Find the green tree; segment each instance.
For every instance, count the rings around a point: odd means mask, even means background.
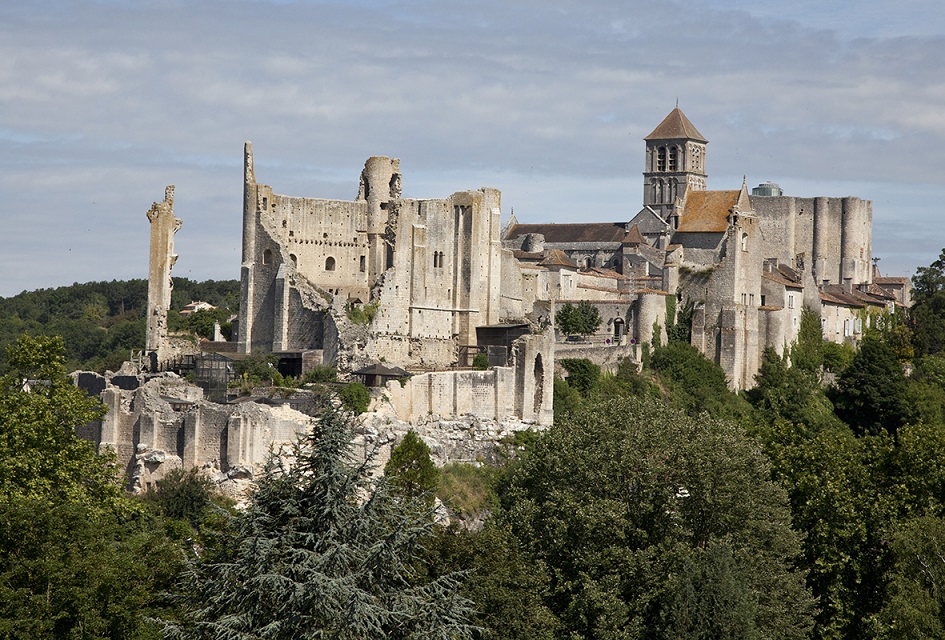
[[[892,348],[878,336],[868,334],[861,342],[859,350],[850,365],[837,379],[837,390],[833,399],[838,416],[848,424],[858,433],[879,433],[882,429],[893,435],[900,427],[911,419],[912,411],[906,401],[906,380],[902,366]]]
[[[163,516],[184,521],[196,527],[204,517],[212,502],[213,492],[213,483],[195,467],[187,471],[180,469],[175,469],[166,474],[155,489],[145,493],[145,499],[156,504]]]
[[[801,314],[797,340],[791,349],[790,357],[792,366],[816,376],[819,378],[821,369],[824,365],[824,355],[823,351],[824,343],[819,314],[806,305],[801,309]]]
[[[75,386],[65,374],[63,341],[58,337],[24,336],[7,352],[7,367],[0,379],[0,499],[15,496],[49,499],[56,497],[82,502],[92,508],[118,508],[124,505],[121,491],[114,480],[120,475],[113,455],[98,455],[93,444],[77,437],[75,428],[104,416],[105,406]]]
[[[485,640],[555,640],[561,637],[557,619],[542,600],[549,579],[540,565],[528,561],[508,528],[488,522],[481,530],[468,531],[454,525],[439,528],[426,556],[433,574],[467,571],[469,575],[460,593],[474,603],[477,610],[472,620],[480,630],[476,637]]]
[[[895,563],[892,569],[889,596],[880,616],[884,624],[883,638],[942,638],[945,634],[945,530],[945,520],[933,517],[922,517],[903,523],[892,536],[891,546]]]
[[[366,412],[369,407],[371,399],[370,393],[367,387],[363,384],[354,380],[345,385],[339,392],[339,396],[344,407],[355,414],[360,414]]]
[[[802,424],[816,429],[838,422],[833,410],[833,406],[827,398],[815,374],[810,369],[797,366],[789,366],[785,357],[779,356],[773,348],[766,347],[762,355],[762,363],[756,378],[756,386],[747,392],[746,396],[758,411],[763,421],[771,423],[781,420],[786,420],[794,424]]]
[[[171,637],[230,637],[371,639],[471,638],[469,603],[457,594],[459,578],[451,573],[425,580],[418,563],[424,545],[430,541],[435,526],[428,512],[415,503],[394,494],[388,481],[372,478],[373,454],[355,450],[353,417],[327,409],[310,434],[301,438],[288,456],[276,452],[267,463],[246,511],[234,518],[232,536],[211,559],[198,558],[187,579],[183,600],[187,608],[183,623],[168,625]]]
[[[674,406],[692,415],[706,411],[718,417],[741,418],[749,412],[750,408],[745,401],[731,392],[728,387],[724,371],[717,365],[709,360],[692,345],[676,341],[655,349],[649,359],[649,366],[658,376],[663,385],[668,391],[668,401]]]
[[[586,359],[564,358],[559,361],[561,365],[568,373],[567,384],[577,390],[585,396],[593,390],[597,384],[600,377],[600,367]]]
[[[183,555],[163,534],[160,527],[124,496],[118,483],[119,473],[112,455],[97,456],[93,445],[76,437],[75,428],[104,414],[103,405],[75,387],[65,375],[62,339],[24,336],[7,352],[6,369],[0,379],[0,638],[156,638],[156,631],[145,619],[165,608],[158,595],[170,587],[182,565]]]
[[[586,336],[595,333],[602,321],[598,308],[587,301],[581,301],[576,306],[566,302],[555,314],[555,323],[561,332],[567,334],[578,334]]]
[[[919,267],[912,279],[913,287],[912,293],[913,303],[909,313],[912,324],[915,354],[919,356],[940,354],[945,348],[945,249],[943,249],[938,259],[927,267]]]
[[[736,637],[739,630],[755,628],[761,637],[803,638],[811,626],[811,600],[804,587],[804,575],[791,569],[801,550],[799,537],[791,530],[787,496],[770,478],[767,462],[752,441],[734,424],[704,416],[696,420],[648,399],[624,398],[585,407],[547,430],[521,460],[503,494],[503,522],[507,522],[532,561],[547,567],[550,578],[547,605],[565,626],[561,638],[618,638],[673,637],[672,629],[690,629],[697,618],[675,607],[691,590],[724,594],[713,607],[698,605],[714,628],[725,629],[728,635],[702,637]],[[703,550],[720,547],[707,557]]]
[[[384,473],[389,479],[392,485],[408,498],[426,502],[432,508],[441,473],[432,460],[430,447],[413,431],[409,430],[403,439],[391,452],[390,458],[384,468]]]

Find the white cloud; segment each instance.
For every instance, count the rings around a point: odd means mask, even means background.
[[[363,159],[379,153],[402,158],[408,195],[430,198],[484,185],[502,188],[504,205],[524,220],[618,219],[640,208],[643,138],[677,101],[710,142],[708,160],[711,187],[730,188],[744,175],[818,188],[815,194],[875,197],[876,253],[886,255],[883,265],[925,265],[938,255],[937,204],[945,190],[945,119],[941,107],[945,92],[939,61],[945,57],[945,19],[932,0],[816,2],[712,1],[618,2],[564,0],[504,2],[363,1],[359,2],[87,2],[8,3],[0,8],[0,178],[7,232],[0,235],[0,295],[87,279],[145,276],[140,253],[148,238],[142,215],[167,183],[176,183],[178,214],[186,221],[178,237],[181,267],[200,277],[238,277],[242,142],[255,141],[258,177],[284,194],[352,198]]]

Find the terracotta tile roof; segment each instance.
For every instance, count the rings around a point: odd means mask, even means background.
[[[904,285],[909,282],[909,278],[905,277],[887,276],[889,277],[874,277],[873,279],[874,283],[881,285],[887,285],[891,284],[898,285]]]
[[[606,269],[595,267],[590,268],[582,271],[582,274],[595,277],[606,278],[624,281],[630,279],[629,277],[610,269]]]
[[[677,139],[689,139],[705,143],[708,142],[689,120],[682,111],[677,106],[644,140]]]
[[[730,191],[691,191],[687,194],[684,211],[677,232],[684,233],[724,233],[728,227],[728,217],[738,201],[740,190]]]
[[[801,283],[790,280],[779,273],[775,273],[764,271],[762,274],[762,278],[778,283],[784,286],[798,289],[802,289],[804,287]]]
[[[631,293],[636,294],[651,294],[668,295],[672,295],[668,292],[663,290],[648,288],[642,288],[631,291]]]
[[[778,272],[784,277],[794,282],[799,283],[801,282],[801,277],[799,272],[785,265],[779,264],[777,267]]]
[[[541,266],[564,266],[573,268],[577,268],[576,264],[568,258],[566,254],[562,251],[557,249],[547,250],[545,256],[538,264]]]
[[[868,294],[873,297],[882,299],[895,300],[896,296],[875,282],[870,284],[861,285],[859,290]]]
[[[529,252],[517,249],[513,251],[514,257],[519,260],[531,260],[536,261],[541,260],[544,256],[544,252]]]
[[[821,301],[853,307],[862,307],[863,305],[857,298],[844,292],[841,288],[834,286],[829,286],[821,289],[820,294]]]
[[[764,311],[779,311],[785,308],[782,306],[768,305],[763,305],[758,307],[759,310]]]
[[[508,230],[507,238],[514,238],[527,234],[543,234],[546,243],[610,242],[620,243],[627,234],[625,223],[614,222],[610,223],[521,224],[514,225]]]
[[[626,234],[621,242],[624,244],[648,244],[641,233],[638,225],[634,224]]]

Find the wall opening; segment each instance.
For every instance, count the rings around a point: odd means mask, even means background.
[[[334,271],[336,266],[335,259],[330,256],[326,258],[325,265],[325,271]]]
[[[362,273],[366,271],[366,256],[362,255],[359,260],[359,269]]]
[[[534,396],[533,411],[534,414],[539,414],[543,403],[543,383],[544,375],[542,358],[541,354],[538,354],[535,359],[534,370],[535,392]]]
[[[268,265],[272,264],[272,252],[270,249],[266,249],[263,253],[263,264]]]

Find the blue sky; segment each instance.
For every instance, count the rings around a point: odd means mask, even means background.
[[[400,157],[407,197],[444,197],[455,191],[492,185],[503,192],[503,210],[526,222],[627,220],[640,208],[644,137],[677,102],[709,141],[707,157],[709,188],[728,189],[773,180],[792,196],[856,196],[874,200],[874,252],[884,273],[909,275],[936,258],[945,243],[941,208],[945,200],[945,13],[938,0],[810,2],[598,0],[269,2],[244,0],[56,2],[0,3],[0,194],[0,296],[76,282],[147,277],[148,207],[175,183],[176,214],[185,221],[176,238],[176,275],[199,279],[239,278],[242,142],[254,142],[257,178],[281,194],[353,199],[364,160],[373,154]]]

